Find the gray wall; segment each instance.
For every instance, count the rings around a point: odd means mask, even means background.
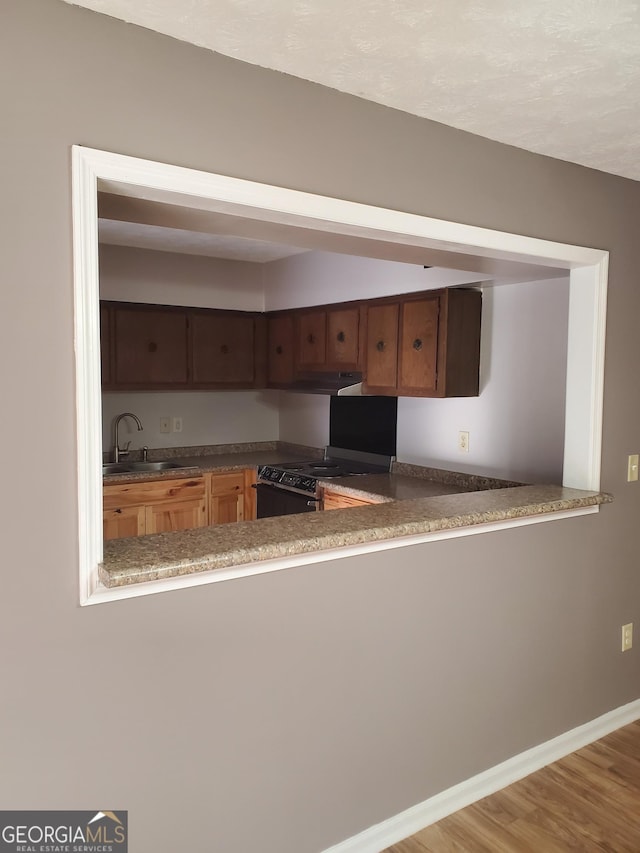
[[[635,546],[640,487],[624,483],[625,455],[639,449],[640,402],[635,391],[640,350],[636,236],[640,207],[639,184],[526,153],[265,70],[254,68],[52,0],[4,0],[0,35],[3,141],[2,188],[4,324],[0,344],[3,412],[21,420],[20,445],[5,454],[0,647],[1,651],[0,798],[3,808],[128,808],[134,851],[214,850],[227,852],[300,853],[318,851],[532,745],[638,697],[638,651],[618,653],[620,624],[639,620],[640,583]],[[617,500],[597,515],[404,549],[90,608],[78,608],[74,432],[70,146],[74,143],[543,238],[612,250],[605,396],[603,485]]]

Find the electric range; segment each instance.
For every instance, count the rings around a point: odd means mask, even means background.
[[[258,518],[316,510],[320,508],[321,490],[320,481],[376,473],[389,473],[394,456],[362,452],[328,446],[325,450],[324,458],[276,465],[263,465],[258,467],[258,502],[257,514]]]

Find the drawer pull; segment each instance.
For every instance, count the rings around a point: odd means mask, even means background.
[[[418,351],[422,349],[422,340],[418,338],[416,338],[413,342],[413,346],[414,350]]]
[[[379,340],[376,345],[376,347],[377,351],[382,352],[384,351],[385,347],[385,343],[383,340]]]
[[[228,345],[224,344],[222,346],[221,344],[220,350],[223,354],[227,354],[229,351],[229,349]]]
[[[310,333],[310,334],[307,335],[307,339],[306,339],[309,344],[313,344],[315,341],[314,335]]]
[[[343,331],[339,331],[336,336],[337,340],[337,341],[341,343],[345,341],[345,334]]]
[[[150,353],[154,353],[157,351],[158,347],[157,343],[152,341],[148,343],[148,350]]]
[[[278,345],[277,347],[276,345],[275,351],[277,355],[281,355],[283,353],[283,349],[282,346]]]

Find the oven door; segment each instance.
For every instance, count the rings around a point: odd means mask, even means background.
[[[319,509],[320,503],[312,494],[304,494],[284,489],[275,485],[263,483],[257,483],[255,487],[257,491],[257,519],[263,518],[308,512],[313,512]]]

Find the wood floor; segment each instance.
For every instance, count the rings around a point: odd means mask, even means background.
[[[608,851],[612,853],[640,853],[640,720],[621,729],[512,785],[448,817],[389,848],[385,853],[511,853],[566,853],[570,851]]]

